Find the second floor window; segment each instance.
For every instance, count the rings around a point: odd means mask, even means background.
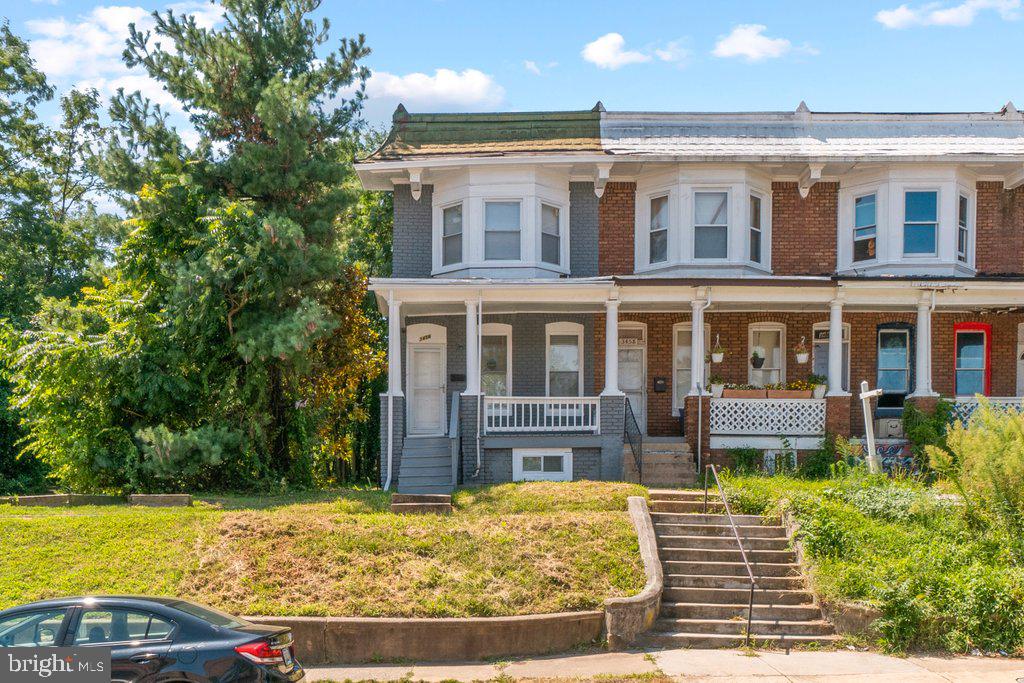
[[[853,258],[854,262],[876,259],[877,222],[876,215],[876,194],[870,194],[855,198],[854,237]]]
[[[560,218],[560,211],[558,207],[542,203],[541,208],[542,229],[541,240],[542,261],[549,264],[560,265],[561,257]]]
[[[903,254],[911,256],[931,256],[936,255],[937,209],[937,191],[907,191],[904,196],[905,200],[903,244]]]
[[[959,194],[958,203],[958,221],[957,244],[957,260],[963,263],[968,263],[969,222],[969,201],[967,197]]]
[[[485,233],[484,256],[485,260],[520,260],[521,246],[521,206],[519,201],[485,202]]]
[[[649,246],[649,262],[653,264],[667,261],[668,251],[669,205],[669,198],[666,194],[651,199],[650,203]]]
[[[762,259],[762,250],[761,243],[762,231],[761,198],[751,194],[750,199],[750,229],[749,246],[750,252],[749,257],[751,262],[761,263]]]
[[[695,220],[694,225],[694,258],[699,259],[724,259],[728,257],[728,192],[695,192],[694,197]]]
[[[462,204],[458,204],[443,209],[442,261],[442,265],[451,265],[462,262],[463,223],[462,216]]]

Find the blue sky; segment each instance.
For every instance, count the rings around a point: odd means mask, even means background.
[[[326,0],[319,13],[331,19],[335,36],[365,33],[373,53],[366,63],[373,69],[367,118],[378,123],[387,120],[399,100],[411,111],[455,111],[588,109],[599,99],[611,110],[793,110],[802,99],[815,111],[996,111],[1009,99],[1024,109],[1024,71],[1019,54],[1024,41],[1024,7],[1021,0],[947,0],[901,3],[897,0],[870,2],[587,1],[512,2],[447,0]],[[119,63],[128,21],[143,21],[147,12],[172,6],[199,12],[207,23],[217,22],[216,8],[196,1],[103,3],[84,0],[25,0],[1,9],[18,33],[31,41],[40,65],[58,86],[91,85],[108,94],[120,86],[140,90],[174,109],[160,89]]]

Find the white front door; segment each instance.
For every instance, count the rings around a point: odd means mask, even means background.
[[[445,346],[438,344],[409,344],[409,435],[443,435],[445,431]]]
[[[625,393],[642,433],[646,433],[645,351],[644,347],[628,347],[619,349],[618,353],[619,385],[620,390]]]

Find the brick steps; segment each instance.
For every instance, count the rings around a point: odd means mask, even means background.
[[[703,490],[673,491],[650,489],[652,515],[665,579],[660,616],[642,639],[642,644],[655,647],[735,647],[745,644],[751,581],[736,538],[738,533],[756,582],[751,625],[751,643],[783,647],[798,644],[829,644],[837,641],[832,625],[825,621],[811,593],[806,591],[803,577],[785,529],[775,520],[755,515],[732,515],[737,527],[735,533],[729,521],[721,502],[707,514],[703,513]]]

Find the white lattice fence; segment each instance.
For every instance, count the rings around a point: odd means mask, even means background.
[[[824,399],[748,399],[718,398],[711,400],[710,417],[710,433],[717,435],[760,435],[799,436],[824,434],[825,424],[826,403]]]
[[[967,423],[979,405],[978,400],[974,398],[960,397],[955,400],[953,404],[953,417],[964,423]],[[1024,399],[1017,397],[989,397],[988,400],[993,409],[1000,410],[1013,410],[1020,411],[1024,410]]]

